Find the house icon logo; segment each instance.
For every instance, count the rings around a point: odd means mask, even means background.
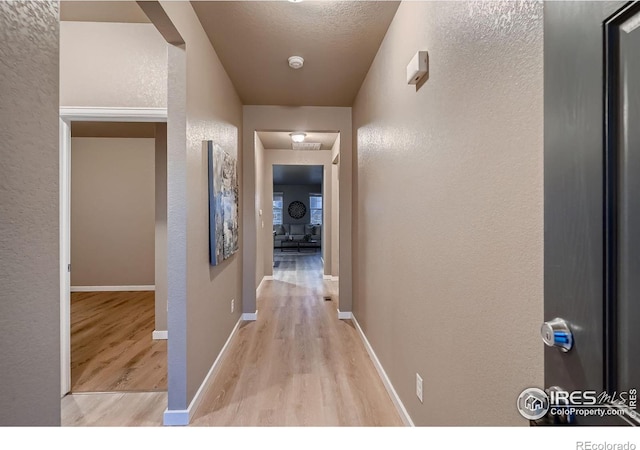
[[[523,417],[530,420],[536,420],[544,416],[548,412],[550,403],[548,395],[542,390],[538,388],[527,388],[518,396],[517,405],[518,410]]]

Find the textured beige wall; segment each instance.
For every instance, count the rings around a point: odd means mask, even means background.
[[[156,132],[156,123],[150,122],[101,122],[73,121],[71,124],[71,133],[72,137],[104,137],[127,138],[155,138]]]
[[[95,0],[74,0],[66,1],[64,0],[60,2],[60,14],[61,20],[68,21],[82,21],[105,22],[128,23],[149,23],[149,19],[134,0],[109,0],[105,1]]]
[[[173,251],[186,252],[177,256],[177,261],[186,256],[186,292],[173,297],[171,291],[177,287],[169,285],[169,410],[186,409],[208,372],[238,320],[241,312],[240,304],[242,281],[242,234],[240,241],[240,250],[229,259],[212,268],[209,263],[208,175],[206,140],[213,140],[229,154],[238,158],[239,185],[242,183],[242,156],[240,152],[242,121],[242,106],[233,86],[201,26],[189,2],[164,1],[160,4],[185,41],[184,49],[172,46],[169,55],[169,74],[171,94],[169,101],[169,215],[176,206],[176,220],[181,220],[182,214],[186,214],[186,228],[176,231],[176,240],[186,239],[186,248],[180,250],[181,243],[169,241],[169,260],[174,259]],[[233,298],[236,302],[235,312],[231,313],[230,305]],[[181,207],[175,203],[183,198],[187,202]],[[172,237],[172,222],[170,217],[169,232]],[[179,123],[183,123],[187,126],[181,132]]]
[[[72,138],[71,150],[71,286],[115,286],[154,285],[155,257],[155,140],[130,138]]]
[[[256,232],[256,269],[255,288],[257,289],[264,276],[267,274],[266,269],[270,268],[269,274],[272,274],[272,263],[259,263],[265,260],[265,251],[269,244],[269,241],[265,241],[264,235],[268,229],[267,218],[267,209],[271,212],[271,224],[272,222],[272,201],[273,195],[267,196],[265,188],[265,172],[267,169],[265,166],[265,150],[262,142],[259,137],[255,133],[255,180],[256,192],[255,196],[256,202],[255,214]]]
[[[59,273],[59,202],[58,181],[59,159],[59,112],[58,108],[59,46],[58,6],[56,2],[15,1],[0,3],[0,136],[2,161],[0,167],[0,312],[0,426],[54,426],[60,424],[60,306]]]
[[[334,161],[339,161],[340,147],[340,136],[339,134],[331,150],[331,158],[332,164],[330,168],[332,180],[331,191],[331,265],[331,274],[334,278],[339,276],[339,164],[333,164]]]
[[[187,337],[188,333],[187,314],[187,191],[186,143],[187,135],[186,96],[187,89],[186,54],[183,46],[168,45],[168,77],[169,83],[168,100],[167,145],[167,175],[168,179],[167,192],[167,288],[168,304],[167,323],[169,336],[168,343],[168,410],[183,410],[189,403],[187,399]],[[162,26],[173,25],[160,5],[155,12],[160,18]]]
[[[354,132],[357,142],[357,289],[353,311],[416,425],[528,425],[515,408],[516,399],[524,387],[543,385],[543,362],[539,331],[543,308],[543,137],[542,4],[514,2],[402,2],[353,107]],[[429,80],[418,90],[406,83],[405,68],[417,50],[429,50]],[[416,371],[424,378],[424,404],[420,403],[415,394]]]
[[[167,266],[168,262],[167,251],[167,132],[167,123],[155,124],[155,284],[155,331],[167,331]]]
[[[167,107],[167,44],[160,34],[152,24],[129,23],[66,22],[60,22],[60,104],[64,106],[113,107]]]
[[[243,173],[254,173],[256,169],[255,152],[255,131],[268,131],[294,129],[298,130],[339,132],[341,136],[341,153],[344,157],[340,169],[340,231],[340,278],[339,282],[340,298],[340,310],[351,311],[352,299],[352,253],[351,249],[352,219],[351,211],[352,203],[352,131],[351,108],[341,107],[291,107],[244,105],[243,110]],[[243,244],[243,299],[242,304],[243,312],[252,313],[256,310],[255,276],[257,269],[257,234],[258,224],[256,220],[257,210],[255,177],[245,177],[241,191],[243,202],[244,223],[243,228],[244,237]],[[270,260],[267,247],[265,257]]]

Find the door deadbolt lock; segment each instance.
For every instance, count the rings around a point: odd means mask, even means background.
[[[542,339],[547,346],[558,348],[564,352],[568,352],[573,346],[573,335],[567,322],[563,319],[559,318],[554,319],[546,322],[542,325],[541,330]]]

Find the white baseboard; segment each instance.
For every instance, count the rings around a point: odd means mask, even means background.
[[[326,280],[330,281],[332,280],[332,276],[330,275],[323,275],[323,279]]]
[[[269,281],[274,280],[274,276],[273,276],[265,275],[267,276],[263,276],[263,277],[258,285],[256,289],[256,293],[259,291],[265,281]]]
[[[346,311],[347,312],[343,312],[339,310],[337,310],[338,314],[338,319],[343,320],[352,319],[353,317],[353,316],[352,312]]]
[[[71,292],[105,292],[128,291],[155,291],[155,285],[134,285],[130,286],[71,286],[70,289]]]
[[[152,334],[152,339],[155,340],[167,340],[168,338],[168,330],[154,330]]]
[[[168,426],[184,426],[189,425],[190,421],[191,409],[183,410],[170,410],[166,409],[164,413],[163,418],[163,425]]]
[[[353,322],[376,369],[401,418],[405,426],[413,427],[415,426],[411,418],[394,388],[384,369],[355,317],[352,313],[349,313]]]
[[[191,419],[201,402],[204,396],[204,393],[208,384],[215,376],[218,370],[222,360],[228,348],[230,342],[236,334],[242,320],[241,318],[236,324],[212,365],[208,373],[202,382],[194,397],[186,410],[165,410],[163,417],[163,424],[169,426],[184,426],[189,425]]]
[[[333,276],[331,277],[332,281],[339,281],[339,276]]]
[[[243,313],[241,317],[241,320],[246,321],[257,321],[258,311],[257,309],[254,313]]]

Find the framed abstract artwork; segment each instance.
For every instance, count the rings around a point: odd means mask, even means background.
[[[209,204],[209,234],[210,264],[215,266],[231,256],[238,251],[239,246],[238,239],[238,189],[236,159],[227,153],[217,144],[212,141],[206,141],[208,150],[208,182]]]

